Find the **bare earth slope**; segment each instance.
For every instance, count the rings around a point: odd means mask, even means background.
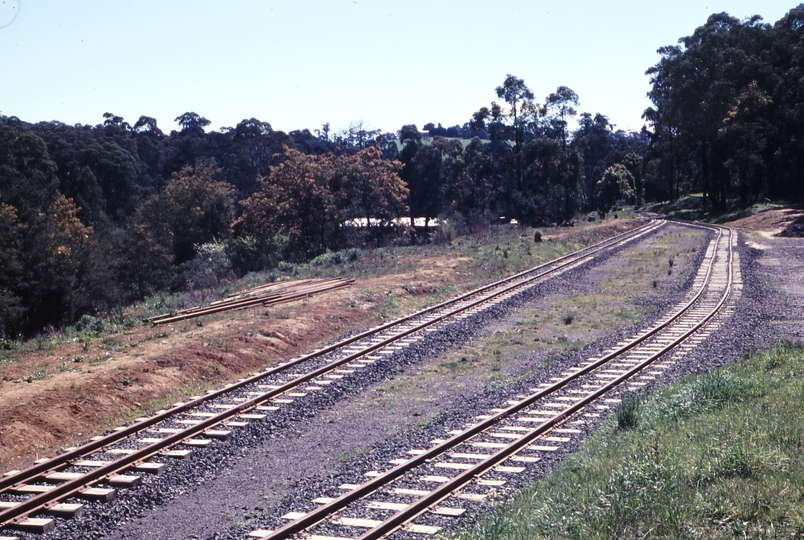
[[[582,227],[551,230],[538,247],[516,227],[501,228],[493,233],[469,240],[462,246],[438,246],[395,250],[384,256],[355,266],[346,276],[358,279],[353,287],[270,309],[248,309],[155,328],[139,324],[121,332],[92,339],[59,340],[35,340],[40,346],[28,346],[25,351],[0,351],[0,472],[21,468],[112,427],[206,389],[223,384],[328,341],[351,330],[373,326],[385,319],[462,292],[466,288],[546,261],[560,254],[557,250],[570,251],[638,225],[634,220],[611,220]]]

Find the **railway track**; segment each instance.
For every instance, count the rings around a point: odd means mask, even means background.
[[[231,310],[238,310],[261,306],[268,307],[290,302],[332,290],[347,287],[353,284],[355,280],[345,280],[341,278],[324,278],[322,279],[310,279],[278,283],[272,283],[252,288],[230,296],[222,300],[212,302],[207,306],[190,308],[156,316],[146,320],[155,326],[177,322]]]
[[[595,417],[619,401],[618,394],[625,390],[635,390],[655,379],[723,322],[718,315],[732,310],[730,299],[741,290],[739,266],[734,249],[737,234],[726,228],[715,228],[717,235],[710,243],[688,297],[661,320],[597,358],[590,358],[565,372],[560,377],[490,411],[462,429],[451,431],[427,448],[412,449],[390,462],[384,471],[365,471],[365,483],[341,485],[338,492],[323,494],[295,512],[281,516],[288,522],[275,530],[258,529],[251,532],[248,537],[272,540],[303,538],[311,540],[364,540],[388,537],[398,532],[432,534],[440,531],[443,520],[463,514],[466,501],[478,501],[488,497],[489,491],[506,484],[506,476],[520,473],[540,460],[544,453],[553,451],[579,433],[586,417]]]
[[[224,387],[137,420],[50,459],[42,460],[27,470],[6,472],[0,479],[0,535],[15,529],[44,534],[56,527],[53,517],[80,517],[84,508],[82,500],[112,501],[116,495],[116,487],[135,487],[141,480],[141,474],[162,472],[168,459],[187,459],[195,449],[210,446],[217,439],[227,439],[234,430],[263,419],[283,405],[345,377],[356,376],[355,372],[394,353],[401,348],[423,339],[427,332],[470,316],[499,303],[545,280],[588,262],[596,256],[629,243],[662,227],[665,222],[651,221],[636,229],[537,267],[485,286],[273,367]]]

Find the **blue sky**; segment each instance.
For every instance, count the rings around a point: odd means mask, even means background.
[[[673,2],[645,0],[580,1],[504,0],[282,0],[205,1],[201,0],[0,0],[0,113],[33,122],[55,120],[67,123],[98,124],[104,112],[113,112],[133,124],[140,115],[154,116],[163,132],[177,128],[173,118],[189,110],[211,119],[211,128],[236,125],[241,119],[254,117],[271,123],[276,130],[316,129],[328,121],[336,131],[357,120],[385,131],[396,131],[405,123],[464,124],[472,113],[495,98],[494,90],[509,72],[525,80],[540,101],[559,86],[569,86],[580,95],[580,111],[606,114],[619,128],[639,130],[649,84],[644,72],[659,60],[655,50],[693,32],[710,14],[725,11],[741,19],[757,13],[772,24],[797,4],[772,0],[677,0]]]

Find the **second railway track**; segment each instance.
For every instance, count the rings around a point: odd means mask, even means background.
[[[383,358],[398,348],[422,339],[426,331],[485,309],[551,277],[590,261],[596,256],[639,238],[661,227],[664,223],[653,221],[637,229],[519,274],[491,284],[289,361],[227,386],[143,418],[48,460],[43,460],[27,470],[7,472],[0,480],[0,529],[7,531],[14,529],[41,532],[51,531],[55,523],[47,514],[65,517],[80,515],[83,509],[80,499],[108,501],[114,497],[116,486],[135,486],[141,474],[159,472],[165,467],[164,458],[185,458],[196,448],[213,444],[214,439],[226,439],[233,430],[264,418],[283,404],[321,389],[330,383]]]
[[[281,516],[288,522],[275,530],[254,529],[248,537],[267,539],[306,538],[310,540],[364,540],[387,537],[401,530],[408,534],[429,534],[438,532],[444,519],[462,514],[466,502],[486,498],[489,490],[506,484],[506,477],[521,472],[579,432],[585,417],[594,417],[621,399],[616,395],[624,389],[636,389],[659,376],[719,325],[718,315],[733,309],[730,301],[741,289],[739,267],[734,250],[737,235],[726,228],[717,228],[717,239],[711,242],[688,298],[659,321],[599,357],[592,358],[566,371],[561,377],[532,389],[530,394],[502,404],[463,428],[451,431],[442,439],[433,440],[430,448],[411,448],[406,454],[390,461],[388,470],[365,471],[366,482],[359,484],[346,484],[309,502],[298,510]]]

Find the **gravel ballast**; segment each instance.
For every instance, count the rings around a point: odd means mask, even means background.
[[[190,459],[172,462],[168,472],[160,476],[144,476],[142,486],[129,490],[122,489],[117,502],[107,505],[90,503],[86,517],[70,521],[58,520],[57,531],[44,538],[165,538],[242,538],[254,528],[276,528],[285,522],[278,517],[289,511],[311,510],[314,497],[337,496],[339,484],[365,482],[364,471],[386,469],[388,460],[404,455],[409,449],[430,447],[430,441],[482,414],[587,357],[591,357],[637,330],[633,326],[575,352],[565,354],[532,376],[493,390],[466,388],[443,400],[425,425],[392,427],[376,422],[371,412],[361,412],[351,405],[361,393],[395,377],[424,359],[440,354],[461,343],[487,335],[490,324],[519,307],[526,306],[544,294],[576,291],[587,283],[590,268],[604,263],[604,257],[474,316],[451,325],[389,358],[361,370],[360,377],[349,377],[272,414],[264,421],[236,431],[231,440],[198,452]],[[783,243],[769,243],[762,249],[740,243],[744,285],[734,316],[705,342],[653,384],[662,384],[739,358],[751,350],[772,346],[783,340],[801,340],[802,291],[795,288],[797,274],[804,265],[804,239],[785,239]],[[575,449],[596,425],[592,421],[583,425],[583,432],[520,475],[507,475],[506,489],[515,490],[556,465],[566,453]],[[461,501],[470,511],[465,519],[437,518],[431,522],[451,530],[469,524],[489,506]],[[654,320],[683,297],[685,287],[664,297],[653,296],[649,300],[657,309],[647,322]],[[784,271],[766,272],[773,260],[784,261]]]

